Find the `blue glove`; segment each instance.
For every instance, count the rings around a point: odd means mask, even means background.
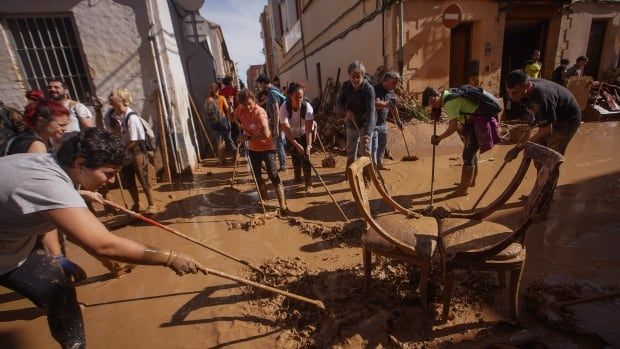
[[[59,265],[63,270],[67,277],[75,282],[83,281],[87,276],[86,272],[78,265],[61,255],[62,256],[55,256],[54,258]]]

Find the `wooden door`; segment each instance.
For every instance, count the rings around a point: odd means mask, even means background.
[[[471,53],[471,35],[472,27],[471,23],[465,23],[451,29],[450,60],[450,74],[449,87],[457,87],[468,83],[469,79],[469,69]]]

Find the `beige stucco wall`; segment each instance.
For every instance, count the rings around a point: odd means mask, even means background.
[[[563,21],[566,21],[565,30],[563,34],[567,39],[567,43],[562,57],[567,58],[571,61],[571,64],[575,62],[576,58],[582,55],[586,55],[592,21],[596,19],[604,19],[608,20],[606,32],[600,64],[599,71],[599,75],[594,79],[601,79],[604,75],[605,71],[616,66],[620,52],[620,4],[574,4],[572,8],[573,13],[564,15]],[[559,60],[555,64],[559,64]]]
[[[356,0],[313,0],[303,14],[303,33],[306,46],[308,74],[306,79],[303,57],[302,44],[300,39],[284,57],[279,62],[280,79],[283,84],[287,82],[300,81],[307,85],[307,95],[312,98],[319,95],[316,64],[320,62],[323,85],[328,77],[335,79],[339,66],[341,70],[340,81],[347,78],[346,67],[354,60],[362,60],[368,72],[373,73],[383,63],[382,44],[381,15],[376,16],[373,20],[366,22],[357,29],[351,31],[345,36],[322,48],[328,41],[339,35],[348,28],[364,18],[366,14],[373,12],[376,8],[376,1],[365,0],[360,2]],[[340,16],[340,20],[330,27],[328,26]],[[349,8],[354,8],[346,14],[343,13]]]
[[[25,14],[71,14],[75,21],[76,33],[82,49],[86,67],[92,80],[94,92],[97,96],[105,98],[113,88],[122,87],[129,89],[133,97],[132,107],[153,125],[156,130],[159,124],[155,110],[154,95],[157,88],[154,60],[148,36],[149,18],[145,0],[100,0],[96,1],[78,0],[30,0],[26,2],[22,0],[2,0],[0,4],[0,15],[4,17]],[[185,172],[197,163],[194,147],[191,141],[187,84],[167,1],[151,1],[158,5],[153,10],[157,20],[154,28],[162,28],[155,33],[158,39],[160,51],[156,53],[163,61],[168,88],[167,94],[170,99],[171,122],[167,124],[176,142],[175,147],[180,163],[180,170]],[[27,87],[21,76],[21,68],[13,55],[15,51],[10,39],[10,33],[4,32],[0,42],[0,100],[19,108],[25,104],[24,92]]]
[[[450,30],[443,25],[442,20],[443,9],[454,1],[406,1],[404,9],[404,35],[405,39],[404,50],[405,69],[404,74],[409,90],[413,92],[420,92],[428,85],[436,87],[447,87],[449,83],[450,69]],[[503,37],[505,20],[504,15],[499,13],[497,1],[459,1],[463,11],[463,22],[472,23],[471,60],[476,60],[480,62],[479,76],[469,82],[478,84],[495,93],[499,92],[499,82],[501,70]],[[485,46],[489,42],[491,49],[490,55],[485,55]],[[396,20],[397,16],[391,16]]]

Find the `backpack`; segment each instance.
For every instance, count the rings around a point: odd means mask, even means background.
[[[462,87],[449,89],[450,93],[443,102],[447,102],[455,98],[462,97],[469,99],[469,100],[478,104],[478,108],[475,113],[469,115],[473,114],[491,117],[497,116],[497,115],[502,109],[498,99],[490,93],[482,89],[483,88],[469,85],[460,86]]]
[[[307,107],[310,103],[305,97],[302,101],[300,109],[300,117],[305,120],[305,118],[307,111]],[[292,111],[292,106],[288,100],[285,105],[285,107],[288,113],[288,119],[292,118],[293,110]]]
[[[273,93],[273,95],[275,95],[278,100],[278,105],[280,105],[281,106],[287,99],[281,92],[279,89],[273,86],[271,86],[268,90],[267,92],[269,93]]]
[[[141,142],[145,151],[154,151],[157,146],[157,138],[149,122],[145,120],[141,117],[135,112],[130,112],[126,117],[124,121],[124,126],[126,130],[128,127],[129,118],[134,114],[139,119],[143,127],[145,135],[145,140],[141,141]]]

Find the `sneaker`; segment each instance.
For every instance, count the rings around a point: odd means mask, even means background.
[[[146,214],[153,214],[157,212],[157,207],[154,205],[149,205],[146,210],[145,213]]]

